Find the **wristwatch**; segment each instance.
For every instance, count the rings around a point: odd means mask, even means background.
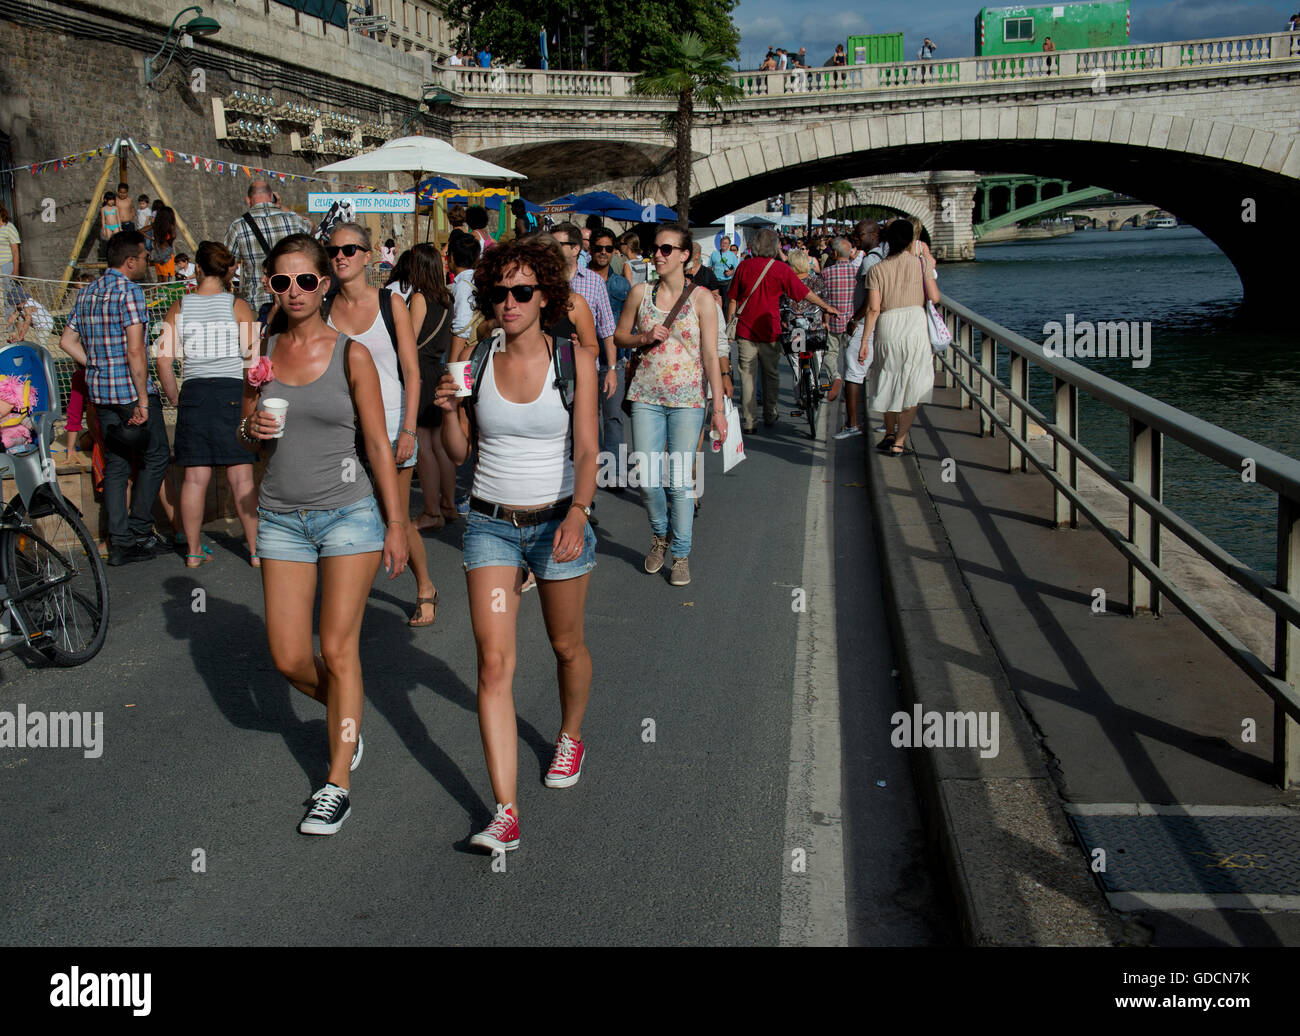
[[[580,504],[575,501],[571,505],[572,508],[576,508],[582,511],[589,521],[591,517],[591,507],[586,505]]]

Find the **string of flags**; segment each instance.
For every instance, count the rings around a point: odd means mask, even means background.
[[[257,176],[282,183],[330,183],[326,179],[297,173],[291,173],[206,157],[156,145],[141,145],[129,138],[85,151],[33,163],[26,163],[5,169],[0,169],[0,173],[27,171],[33,176],[52,170],[59,171],[106,154],[117,154],[119,146],[130,146],[137,156],[147,151],[160,160],[170,164],[180,164],[205,173],[236,177],[242,172],[246,179]],[[373,192],[381,190],[371,185],[341,184],[338,189],[350,192]]]

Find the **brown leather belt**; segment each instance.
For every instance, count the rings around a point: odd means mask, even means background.
[[[493,504],[471,495],[470,500],[470,510],[483,514],[491,518],[507,521],[517,528],[538,525],[558,517],[565,517],[572,506],[573,497],[569,496],[544,507],[528,509],[509,508],[498,504]]]

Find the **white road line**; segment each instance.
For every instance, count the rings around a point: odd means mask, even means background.
[[[831,499],[826,487],[835,484],[834,443],[826,437],[827,414],[835,408],[828,405],[821,410],[817,443],[810,448],[823,450],[824,463],[809,463],[809,486],[802,577],[806,606],[798,620],[793,686],[790,761],[786,803],[785,841],[781,889],[780,946],[848,946],[842,811],[842,769],[834,572],[831,554]],[[797,871],[798,851],[803,850],[804,872]]]

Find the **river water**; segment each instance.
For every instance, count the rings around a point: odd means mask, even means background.
[[[1238,317],[1243,292],[1234,268],[1211,241],[1192,227],[1164,230],[1082,231],[1059,239],[978,246],[976,262],[942,265],[939,283],[946,294],[988,318],[1039,343],[1049,322],[1090,321],[1150,322],[1150,363],[1143,369],[1124,359],[1080,359],[1088,368],[1288,456],[1300,458],[1300,326],[1287,300],[1279,299],[1272,328],[1247,327]],[[1276,496],[1268,489],[1242,481],[1242,472],[1217,465],[1166,439],[1164,487],[1165,503],[1247,564],[1273,576],[1276,562]],[[1127,475],[1127,419],[1081,394],[1080,441]],[[1031,401],[1050,416],[1053,411],[1050,378],[1040,375],[1031,379]],[[999,374],[1006,379],[1006,360]]]

